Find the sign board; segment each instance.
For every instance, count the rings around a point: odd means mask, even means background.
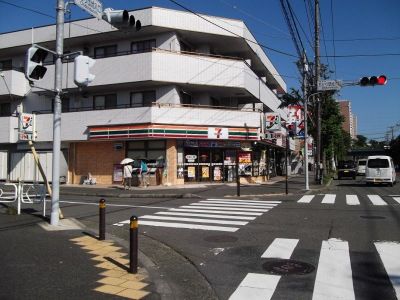
[[[218,128],[214,127],[212,128],[208,128],[208,138],[211,139],[228,139],[229,137],[229,132],[228,128]]]
[[[329,91],[340,90],[342,86],[343,82],[339,80],[320,80],[319,82],[318,80],[317,89],[319,91]]]
[[[265,130],[268,131],[277,131],[281,130],[281,119],[280,114],[274,113],[266,113],[266,126]]]
[[[30,140],[34,141],[35,139],[36,134],[35,129],[35,115],[32,114],[22,113],[21,112],[19,120],[18,133],[18,139],[21,141],[25,141]]]
[[[75,4],[81,8],[86,11],[93,16],[99,19],[103,18],[102,17],[103,11],[103,6],[101,2],[97,0],[74,0]]]

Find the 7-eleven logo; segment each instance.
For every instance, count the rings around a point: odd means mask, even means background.
[[[228,139],[229,137],[229,132],[228,128],[224,128],[214,127],[212,128],[208,128],[208,138],[213,139]]]

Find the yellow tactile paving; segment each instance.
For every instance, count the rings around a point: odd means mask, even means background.
[[[107,277],[105,277],[100,280],[96,281],[98,282],[107,285],[114,285],[118,286],[122,284],[123,283],[127,282],[127,280],[119,278]]]
[[[126,258],[127,254],[119,251],[121,247],[114,246],[113,242],[109,240],[104,241],[100,241],[91,236],[84,236],[76,238],[70,240],[94,257],[90,259],[96,262],[95,266],[104,271],[98,274],[105,277],[97,281],[101,286],[97,287],[95,291],[118,296],[130,299],[141,299],[151,293],[142,289],[147,287],[149,283],[141,282],[147,278],[143,269],[139,268],[139,274],[131,274],[127,272],[127,268],[129,265],[129,260]]]
[[[130,289],[126,289],[116,295],[121,296],[130,299],[141,299],[148,295],[150,293],[146,291],[142,291]]]

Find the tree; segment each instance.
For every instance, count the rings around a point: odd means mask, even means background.
[[[355,142],[354,143],[354,148],[366,148],[368,147],[367,142],[367,137],[366,137],[362,135],[357,135],[357,138]]]

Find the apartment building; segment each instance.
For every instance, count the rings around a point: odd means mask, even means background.
[[[64,54],[79,51],[97,60],[91,71],[96,77],[87,88],[78,88],[74,82],[74,64],[72,58],[65,57],[63,65],[63,87],[61,129],[61,180],[71,184],[80,184],[89,173],[101,184],[119,183],[121,179],[121,160],[127,157],[137,160],[146,158],[152,175],[158,178],[153,184],[182,184],[188,182],[227,182],[235,180],[235,166],[238,159],[241,180],[261,181],[281,168],[282,150],[285,145],[285,131],[271,133],[265,132],[265,113],[276,112],[285,120],[288,112],[278,108],[280,101],[276,94],[286,92],[286,85],[243,21],[211,16],[203,16],[229,31],[205,21],[192,13],[156,7],[150,7],[129,12],[142,22],[141,31],[119,31],[104,21],[91,18],[65,23]],[[0,68],[3,79],[0,84],[0,180],[42,180],[34,163],[29,146],[18,133],[21,114],[34,114],[36,138],[34,143],[48,178],[51,177],[53,117],[54,59],[49,56],[46,61],[47,74],[31,88],[24,76],[24,56],[32,42],[51,49],[55,48],[55,25],[0,34]]]
[[[352,139],[356,139],[357,133],[357,126],[356,121],[357,123],[357,118],[352,112],[351,106],[351,102],[347,100],[339,100],[338,102],[341,115],[344,117],[344,121],[342,124],[342,128],[348,133],[349,133]]]

